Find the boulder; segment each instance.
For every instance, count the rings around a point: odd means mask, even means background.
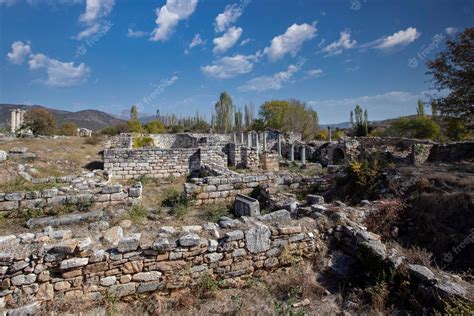
[[[187,233],[179,238],[179,243],[181,246],[188,247],[195,246],[200,244],[200,238],[197,234],[193,233]]]
[[[311,194],[306,196],[306,202],[310,205],[316,204],[316,205],[320,204],[324,204],[325,202],[324,197],[319,195],[313,195]]]
[[[106,231],[104,234],[103,239],[110,244],[116,246],[123,237],[123,229],[119,226],[114,226]]]
[[[137,233],[121,239],[118,243],[117,250],[120,252],[129,252],[138,249],[140,239],[141,235],[140,233]]]
[[[0,161],[5,161],[7,158],[7,153],[5,151],[1,150],[0,151]]]

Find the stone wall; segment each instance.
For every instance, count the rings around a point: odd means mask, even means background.
[[[101,302],[105,296],[119,298],[132,295],[153,292],[163,292],[168,293],[177,289],[193,286],[202,280],[205,276],[231,282],[244,276],[261,275],[277,268],[314,255],[315,251],[314,235],[312,231],[305,231],[296,223],[281,224],[274,226],[258,222],[225,232],[222,238],[201,237],[205,228],[218,232],[218,226],[207,224],[204,229],[200,226],[192,226],[180,232],[172,227],[163,227],[156,239],[142,238],[140,234],[131,234],[118,240],[115,246],[102,248],[94,243],[90,237],[71,239],[45,244],[36,244],[34,252],[18,255],[0,254],[0,267],[1,285],[0,298],[2,305],[11,308],[30,304],[8,312],[16,313],[26,310],[32,313],[37,313],[41,303],[45,304],[49,301],[69,302],[94,301]],[[24,235],[1,236],[0,239],[7,240],[12,244],[34,243],[27,240]],[[48,233],[38,233],[29,239],[44,238]]]
[[[242,175],[234,172],[230,172],[219,176],[211,176],[203,178],[192,178],[189,182],[185,184],[185,195],[188,200],[193,200],[196,205],[209,204],[219,202],[232,203],[237,194],[241,194],[248,195],[259,186],[264,190],[271,190],[271,193],[275,193],[277,188],[294,189],[305,189],[311,187],[317,190],[325,191],[329,186],[331,180],[319,177],[304,177],[296,174],[284,173],[278,174],[270,172],[266,173],[246,174]]]
[[[252,170],[257,170],[259,166],[259,157],[256,148],[246,147],[242,147],[241,149],[241,153],[242,167]]]
[[[39,191],[18,192],[8,193],[0,193],[0,215],[6,215],[17,210],[24,209],[42,209],[61,206],[66,206],[88,209],[104,208],[113,205],[129,205],[141,199],[142,191],[141,182],[131,187],[124,187],[120,185],[97,184],[97,186],[77,191],[67,187],[46,189]]]
[[[224,143],[228,143],[232,141],[232,134],[213,134],[191,133],[182,133],[180,134],[156,134],[150,135],[154,140],[156,147],[164,149],[185,148],[195,148],[203,144],[213,144],[215,145]]]
[[[132,134],[122,133],[122,134],[115,136],[111,137],[106,143],[104,147],[109,149],[114,148],[131,149],[133,144],[133,138]]]
[[[270,152],[265,152],[260,155],[261,165],[262,163],[262,169],[266,171],[279,171],[279,158],[278,153]]]
[[[214,145],[205,145],[195,148],[184,148],[168,149],[154,148],[132,149],[108,149],[104,151],[104,169],[111,177],[119,179],[137,179],[143,176],[158,178],[165,178],[171,176],[180,177],[192,172],[200,170],[201,164],[206,163],[216,164],[227,167],[227,147],[220,144]]]
[[[432,149],[428,158],[428,162],[445,162],[445,163],[458,161],[463,160],[474,159],[474,142],[467,142],[460,142],[444,144],[438,144],[434,145]]]

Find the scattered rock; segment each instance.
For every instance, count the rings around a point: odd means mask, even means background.
[[[106,231],[104,234],[103,239],[108,243],[114,246],[117,246],[119,242],[123,237],[123,231],[121,227],[119,226],[114,226]]]
[[[189,247],[199,245],[200,241],[200,237],[197,234],[193,233],[187,233],[179,238],[179,244],[182,246]]]

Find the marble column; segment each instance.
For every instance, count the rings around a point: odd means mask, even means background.
[[[233,143],[235,144],[237,142],[237,138],[236,133],[233,133]]]
[[[267,132],[263,132],[263,150],[264,152],[267,151]]]
[[[248,132],[247,135],[247,147],[251,148],[252,146],[252,133]]]
[[[259,155],[260,148],[259,147],[259,135],[258,131],[255,135],[256,144],[255,148],[256,146],[257,155]]]
[[[244,134],[242,131],[240,134],[240,143],[243,144],[244,142]]]
[[[11,131],[12,133],[16,131],[16,110],[14,110],[11,112],[11,116],[10,123]]]
[[[306,163],[306,148],[304,144],[301,148],[301,161],[302,165],[305,165]]]
[[[280,158],[282,155],[282,143],[281,136],[282,135],[278,134],[278,153]]]

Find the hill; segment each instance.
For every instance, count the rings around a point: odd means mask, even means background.
[[[26,105],[0,104],[0,123],[4,123],[9,122],[11,109],[21,109],[26,110],[33,107],[40,108],[44,108],[51,112],[56,119],[59,126],[66,122],[74,122],[77,126],[87,128],[95,131],[106,127],[125,122],[104,112],[96,110],[86,110],[75,112],[66,111],[49,108],[37,105],[28,106]]]

